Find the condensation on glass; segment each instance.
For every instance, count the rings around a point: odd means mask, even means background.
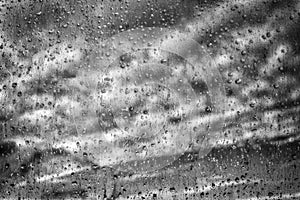
[[[22,0],[2,0],[0,6],[0,199],[209,199],[300,199],[299,155],[300,49],[299,31],[300,25],[300,2],[296,0],[233,1],[181,0]]]

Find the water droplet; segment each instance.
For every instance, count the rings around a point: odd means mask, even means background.
[[[241,84],[242,82],[242,80],[240,79],[236,79],[235,82],[237,84]]]
[[[207,106],[205,109],[206,112],[211,113],[212,111],[212,107],[211,106]]]

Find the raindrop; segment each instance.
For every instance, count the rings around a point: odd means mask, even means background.
[[[237,84],[241,84],[242,82],[243,81],[239,78],[240,79],[236,79],[235,82]]]
[[[205,110],[207,113],[211,113],[212,111],[212,107],[211,106],[207,106],[205,109]]]

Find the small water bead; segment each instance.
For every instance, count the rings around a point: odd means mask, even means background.
[[[205,109],[206,112],[211,113],[212,111],[212,107],[211,106],[207,106]]]
[[[240,79],[236,79],[235,82],[237,84],[241,84],[242,82],[242,80]]]

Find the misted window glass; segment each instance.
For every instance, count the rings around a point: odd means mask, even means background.
[[[300,134],[300,2],[296,0],[222,0],[52,0],[1,0],[0,5],[0,199],[180,199],[237,199],[241,200],[300,199]]]

